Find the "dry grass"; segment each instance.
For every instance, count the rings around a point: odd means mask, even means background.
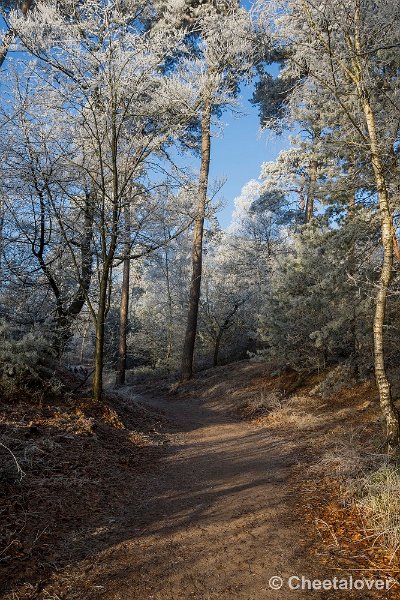
[[[371,546],[379,546],[392,561],[396,558],[400,547],[400,468],[385,455],[374,451],[375,435],[367,439],[358,430],[353,430],[337,440],[334,447],[330,448],[313,470],[325,475],[336,477],[340,482],[342,497],[346,505],[356,508],[361,518],[364,530],[363,534],[365,538],[369,539]]]
[[[319,462],[312,467],[312,471],[324,475],[329,473],[333,474],[346,484],[348,491],[348,497],[352,499],[359,487],[358,484],[351,487],[351,482],[355,482],[359,478],[361,474],[373,468],[374,464],[373,456],[373,449],[372,445],[363,449],[363,445],[358,430],[354,429],[335,437],[334,441],[327,449]]]
[[[400,548],[400,470],[398,466],[391,464],[382,464],[378,469],[369,473],[361,479],[361,494],[355,500],[364,518],[366,531],[372,538],[375,544],[381,546],[391,557],[390,563],[395,558]]]
[[[284,425],[294,427],[298,429],[306,429],[313,428],[321,422],[321,417],[315,411],[321,403],[307,396],[292,396],[279,405],[272,409],[268,416],[268,424],[275,427]]]
[[[245,399],[239,398],[236,408],[237,413],[242,417],[249,419],[253,419],[261,416],[270,414],[276,408],[281,408],[283,399],[282,394],[277,390],[268,390],[264,385],[260,389],[254,390],[249,390]]]

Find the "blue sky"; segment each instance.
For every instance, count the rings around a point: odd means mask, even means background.
[[[221,225],[224,229],[229,225],[234,207],[234,199],[239,196],[242,188],[249,180],[258,178],[260,173],[260,167],[263,162],[274,160],[281,150],[288,147],[288,140],[286,135],[278,137],[269,132],[260,132],[260,126],[257,106],[252,105],[249,101],[253,94],[254,84],[243,86],[241,94],[241,117],[227,112],[223,114],[222,120],[226,125],[222,137],[212,139],[210,179],[211,183],[213,178],[226,176],[227,180],[221,192],[224,202],[224,208],[219,212],[218,217]],[[240,3],[246,10],[250,10],[254,0],[241,0]],[[278,65],[270,65],[267,69],[272,75],[277,75],[279,69]]]
[[[258,108],[249,102],[253,92],[253,86],[249,85],[243,88],[241,95],[241,115],[235,115],[226,111],[222,116],[222,120],[226,125],[221,135],[212,139],[211,153],[210,186],[215,178],[226,178],[227,180],[220,194],[224,201],[224,207],[218,214],[218,218],[222,227],[226,228],[229,224],[234,206],[234,198],[240,195],[241,189],[249,180],[258,178],[260,173],[260,167],[263,162],[275,159],[280,150],[288,146],[286,136],[278,137],[268,132],[260,133],[260,127],[258,115]]]

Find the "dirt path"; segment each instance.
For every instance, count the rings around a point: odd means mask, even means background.
[[[14,447],[21,457],[25,451],[34,458],[21,485],[9,485],[10,500],[0,507],[4,524],[17,523],[10,538],[15,547],[14,555],[0,561],[0,573],[7,578],[0,600],[251,600],[312,597],[318,600],[364,600],[371,598],[390,600],[400,597],[391,592],[290,590],[288,583],[290,576],[315,580],[362,576],[361,564],[371,564],[361,545],[342,550],[331,524],[319,521],[323,528],[320,541],[316,542],[314,518],[325,519],[330,492],[323,474],[311,469],[332,445],[336,433],[352,423],[347,417],[355,411],[348,398],[327,404],[307,395],[287,400],[276,421],[273,411],[258,424],[233,418],[233,411],[246,410],[261,397],[276,399],[276,390],[290,394],[291,380],[278,381],[265,375],[263,365],[243,363],[232,369],[218,368],[199,377],[175,396],[149,392],[150,387],[130,388],[110,399],[110,408],[104,407],[90,417],[75,409],[36,414],[33,434],[26,418],[21,425],[21,408],[2,425],[13,434]],[[365,403],[361,395],[357,414],[352,418],[362,422]],[[270,578],[282,578],[282,589],[271,589]],[[147,390],[147,395],[133,396],[133,389]],[[348,543],[354,531],[345,531],[343,540]],[[382,580],[378,567],[371,576]]]
[[[301,506],[311,480],[306,469],[318,459],[314,452],[319,429],[329,428],[338,418],[337,412],[329,413],[314,430],[285,427],[272,428],[236,419],[229,415],[230,397],[218,370],[212,376],[197,383],[197,389],[203,385],[201,393],[192,390],[187,399],[177,396],[131,398],[129,390],[117,404],[129,428],[116,429],[98,424],[93,433],[68,437],[71,446],[64,458],[73,470],[62,475],[74,475],[79,483],[77,467],[89,468],[87,484],[75,489],[60,490],[60,508],[56,521],[54,511],[41,539],[40,552],[22,557],[25,570],[2,598],[8,600],[255,600],[311,597],[317,600],[382,599],[395,598],[385,592],[292,590],[287,586],[290,577],[324,580],[335,576],[348,578],[352,574],[337,570],[337,565],[322,567],[315,550],[313,524],[303,522]],[[140,447],[131,441],[129,423],[134,427],[151,419],[149,442]],[[246,364],[236,375],[246,391],[252,370]],[[46,519],[46,511],[35,505],[28,514]],[[282,589],[271,589],[270,578],[278,586],[282,577]],[[43,531],[43,525],[35,522],[34,530]],[[234,394],[237,387],[233,380],[229,385]],[[27,561],[32,561],[32,574],[27,569]],[[327,552],[323,543],[319,551]],[[257,378],[254,385],[259,394]]]
[[[302,539],[301,527],[293,512],[293,506],[302,499],[297,497],[293,477],[301,458],[295,448],[286,442],[272,438],[270,432],[246,423],[233,420],[218,407],[200,403],[169,400],[147,401],[166,412],[179,426],[180,433],[171,437],[170,449],[160,468],[148,482],[142,496],[148,499],[143,506],[130,507],[120,526],[125,528],[124,540],[112,545],[97,556],[95,565],[82,565],[86,582],[85,598],[101,598],[121,600],[239,599],[284,598],[291,594],[290,590],[271,591],[268,580],[274,575],[286,579],[292,575],[318,576],[305,549],[307,544]],[[330,598],[328,593],[311,592],[314,598]],[[305,597],[306,593],[297,592],[296,597]]]

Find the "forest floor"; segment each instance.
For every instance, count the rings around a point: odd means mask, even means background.
[[[375,389],[368,383],[340,393],[329,402],[307,395],[315,381],[300,382],[296,376],[269,377],[264,364],[244,362],[207,371],[171,394],[162,384],[128,387],[123,397],[111,397],[101,411],[71,405],[69,409],[40,406],[32,416],[27,405],[21,421],[21,405],[6,407],[0,426],[0,440],[20,459],[25,475],[20,482],[9,475],[0,497],[2,527],[0,572],[4,585],[0,600],[97,600],[201,600],[224,599],[254,600],[311,596],[317,599],[361,598],[399,598],[397,584],[388,591],[289,590],[287,581],[290,576],[311,579],[385,578],[398,572],[393,561],[388,571],[386,558],[361,535],[359,517],[341,502],[339,485],[330,473],[317,468],[328,449],[336,445],[338,436],[351,435],[360,425],[366,436],[376,435]],[[283,587],[275,592],[269,585],[270,577],[282,577]]]

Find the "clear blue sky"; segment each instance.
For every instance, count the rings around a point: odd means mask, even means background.
[[[222,121],[227,124],[220,137],[214,137],[212,141],[211,154],[210,185],[215,178],[228,178],[220,194],[224,200],[224,207],[218,215],[221,226],[225,228],[229,224],[234,206],[234,198],[240,195],[241,189],[248,181],[259,177],[261,164],[266,161],[272,160],[276,157],[280,150],[288,146],[287,136],[277,137],[268,132],[260,133],[260,127],[258,115],[258,108],[249,102],[253,92],[253,86],[249,85],[243,88],[241,95],[241,115],[235,115],[230,112],[225,112],[222,116]]]
[[[258,178],[260,173],[260,167],[263,162],[275,159],[280,150],[288,147],[288,140],[286,136],[277,137],[268,132],[260,133],[260,125],[258,115],[258,107],[251,104],[248,100],[252,97],[254,84],[243,87],[241,95],[241,107],[242,116],[235,116],[228,112],[224,113],[222,119],[227,124],[221,138],[214,138],[212,142],[211,167],[210,171],[211,179],[226,176],[227,180],[220,194],[224,199],[224,207],[218,215],[221,226],[225,228],[229,225],[234,207],[234,198],[239,196],[242,188],[249,180]],[[240,4],[248,11],[253,4],[253,0],[241,0]],[[275,76],[279,70],[277,65],[270,65],[267,70]]]

